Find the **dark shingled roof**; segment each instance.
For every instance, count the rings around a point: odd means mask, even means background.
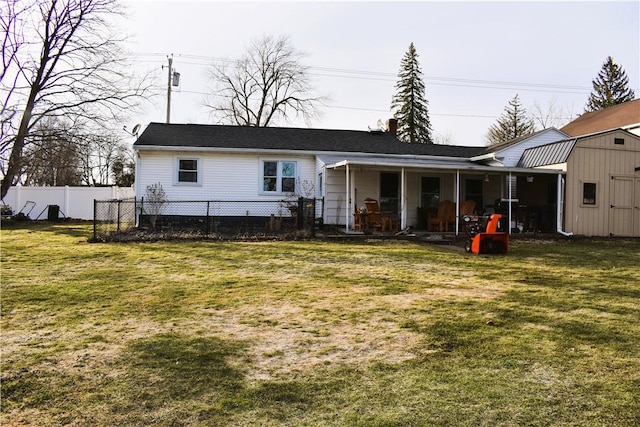
[[[345,130],[333,130],[298,128],[233,126],[219,125],[174,124],[150,123],[134,144],[138,148],[146,146],[237,149],[274,150],[295,150],[315,152],[354,153],[438,156],[467,158],[485,153],[486,148],[447,145],[413,144],[403,143],[389,133]]]

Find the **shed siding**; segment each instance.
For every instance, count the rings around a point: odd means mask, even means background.
[[[621,132],[612,132],[578,140],[567,164],[566,203],[565,229],[579,235],[594,236],[607,236],[611,234],[638,236],[640,217],[640,209],[634,209],[623,215],[612,211],[611,205],[615,205],[612,192],[612,177],[639,178],[640,173],[634,170],[640,166],[640,138]],[[583,186],[584,182],[596,184],[596,205],[583,205]],[[625,193],[625,200],[619,200],[619,193],[616,201],[620,206],[628,204],[640,204],[634,200],[634,192],[638,191],[630,187]],[[625,145],[614,145],[614,138],[624,138]],[[613,221],[625,221],[624,225]]]

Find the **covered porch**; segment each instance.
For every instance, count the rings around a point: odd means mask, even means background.
[[[377,232],[392,232],[409,228],[419,231],[460,234],[464,232],[461,219],[465,213],[479,214],[502,213],[501,229],[510,233],[562,232],[562,216],[564,185],[564,171],[556,169],[509,168],[476,164],[462,159],[427,159],[401,158],[391,159],[382,156],[333,159],[325,162],[326,188],[326,219],[330,222],[343,225],[348,233],[364,231]],[[379,209],[387,219],[381,225],[367,230],[367,201],[372,199],[378,202]],[[444,223],[437,219],[438,212],[448,201],[452,213]]]

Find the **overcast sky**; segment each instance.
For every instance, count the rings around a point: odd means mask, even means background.
[[[252,2],[125,0],[129,16],[127,30],[132,36],[129,48],[134,54],[136,68],[151,71],[161,84],[167,79],[167,56],[173,53],[175,70],[181,74],[181,86],[172,96],[171,123],[214,123],[202,103],[208,87],[206,72],[211,63],[240,57],[251,40],[267,35],[288,35],[294,47],[307,53],[304,64],[310,67],[317,92],[330,96],[322,116],[310,123],[313,128],[364,130],[391,116],[390,106],[401,61],[411,42],[415,44],[423,74],[434,136],[457,145],[484,145],[487,130],[502,113],[509,100],[518,94],[524,107],[530,112],[536,103],[546,110],[551,102],[561,110],[565,123],[583,111],[594,80],[608,55],[625,69],[636,97],[640,97],[640,1],[620,2],[486,2],[482,1],[342,2]],[[130,126],[136,123],[164,122],[166,117],[166,90],[144,114],[131,118]],[[280,126],[307,127],[303,121]]]

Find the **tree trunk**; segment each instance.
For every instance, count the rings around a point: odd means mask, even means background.
[[[0,198],[4,199],[10,188],[14,184],[14,180],[21,175],[21,170],[22,150],[23,150],[30,123],[35,102],[35,98],[38,91],[35,84],[32,84],[30,93],[25,110],[22,117],[20,124],[11,152],[5,173],[5,174],[0,185]]]

